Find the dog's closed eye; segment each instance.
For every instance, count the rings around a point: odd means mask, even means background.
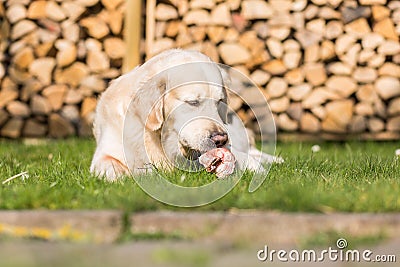
[[[198,100],[186,100],[185,102],[190,105],[193,106],[199,106],[200,105],[200,101]]]

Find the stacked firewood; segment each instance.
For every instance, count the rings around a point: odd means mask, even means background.
[[[125,54],[125,44],[122,37],[125,0],[34,1],[21,0],[0,1],[1,33],[0,48],[1,52],[0,77],[1,86],[0,93],[0,135],[8,138],[27,137],[65,137],[71,135],[90,135],[94,109],[96,105],[96,96],[106,88],[107,82],[121,74],[122,59]]]
[[[369,138],[400,138],[400,2],[395,0],[167,0],[148,0],[146,17],[146,54],[148,58],[166,49],[176,47],[202,51],[216,61],[233,66],[251,78],[262,90],[274,115],[279,130],[285,132],[320,134],[328,133],[337,136],[347,136],[352,133],[365,135]],[[53,137],[63,137],[71,135],[90,135],[97,95],[104,90],[110,80],[120,75],[122,62],[125,52],[125,43],[122,36],[125,5],[125,0],[7,0],[0,3],[0,135],[11,138],[48,136]],[[255,129],[254,116],[246,103],[239,98],[232,98],[231,104],[248,126]]]
[[[352,133],[364,133],[370,138],[400,138],[400,2],[396,0],[259,0],[172,0],[157,2],[154,13],[155,27],[150,31],[152,41],[148,42],[147,53],[150,56],[168,48],[177,47],[202,51],[216,61],[233,66],[249,76],[262,90],[275,117],[279,129],[286,132],[325,133],[346,136]],[[251,110],[245,111],[243,103],[239,103],[235,98],[234,107],[249,127],[253,123]]]

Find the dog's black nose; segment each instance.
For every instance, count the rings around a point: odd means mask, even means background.
[[[210,137],[210,138],[215,144],[218,148],[221,147],[222,147],[226,144],[228,140],[228,136],[227,133],[223,132],[213,132]]]

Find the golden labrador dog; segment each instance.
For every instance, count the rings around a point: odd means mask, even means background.
[[[101,96],[97,106],[94,124],[94,133],[97,145],[90,169],[92,173],[112,181],[123,175],[143,171],[149,164],[154,166],[165,167],[171,166],[171,158],[179,158],[194,161],[202,154],[214,148],[228,147],[235,157],[237,168],[260,169],[259,158],[265,161],[278,161],[275,157],[262,153],[249,143],[247,135],[239,134],[242,123],[236,118],[228,122],[227,111],[227,93],[224,87],[229,80],[227,73],[213,63],[210,58],[199,52],[174,49],[161,53],[130,72],[114,80],[108,88]],[[192,82],[197,80],[209,82]],[[236,142],[236,146],[229,145]]]

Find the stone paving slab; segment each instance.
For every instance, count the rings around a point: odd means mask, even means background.
[[[67,238],[69,234],[73,237],[91,242],[102,243],[110,243],[115,241],[120,235],[123,226],[122,221],[123,213],[118,211],[63,211],[59,210],[55,211],[39,210],[25,210],[20,211],[0,211],[0,229],[12,236],[21,236],[32,234],[36,237],[47,236],[51,239],[53,235],[61,234],[65,233]]]
[[[298,243],[301,239],[320,232],[334,231],[354,236],[371,235],[384,233],[390,237],[400,237],[400,214],[341,213],[325,214],[287,213],[252,211],[224,212],[181,212],[160,211],[135,214],[131,215],[131,232],[136,233],[152,233],[179,234],[184,237],[207,240],[214,240],[222,242],[259,243],[267,241],[274,244],[292,245]]]
[[[327,214],[289,213],[254,211],[234,210],[229,212],[183,212],[165,211],[145,212],[135,213],[130,216],[130,231],[135,234],[148,234],[161,233],[167,235],[177,235],[186,239],[212,240],[228,243],[246,243],[250,242],[258,244],[267,241],[273,244],[291,245],[296,244],[305,237],[321,232],[333,231],[354,236],[371,235],[383,233],[392,238],[400,238],[400,213],[373,214],[369,213],[337,213]],[[111,243],[118,239],[123,230],[123,212],[117,211],[66,211],[28,210],[26,211],[0,211],[0,228],[14,227],[14,231],[34,229],[46,229],[50,231],[58,231],[67,227],[72,231],[84,234],[91,238],[88,240],[100,243]]]

